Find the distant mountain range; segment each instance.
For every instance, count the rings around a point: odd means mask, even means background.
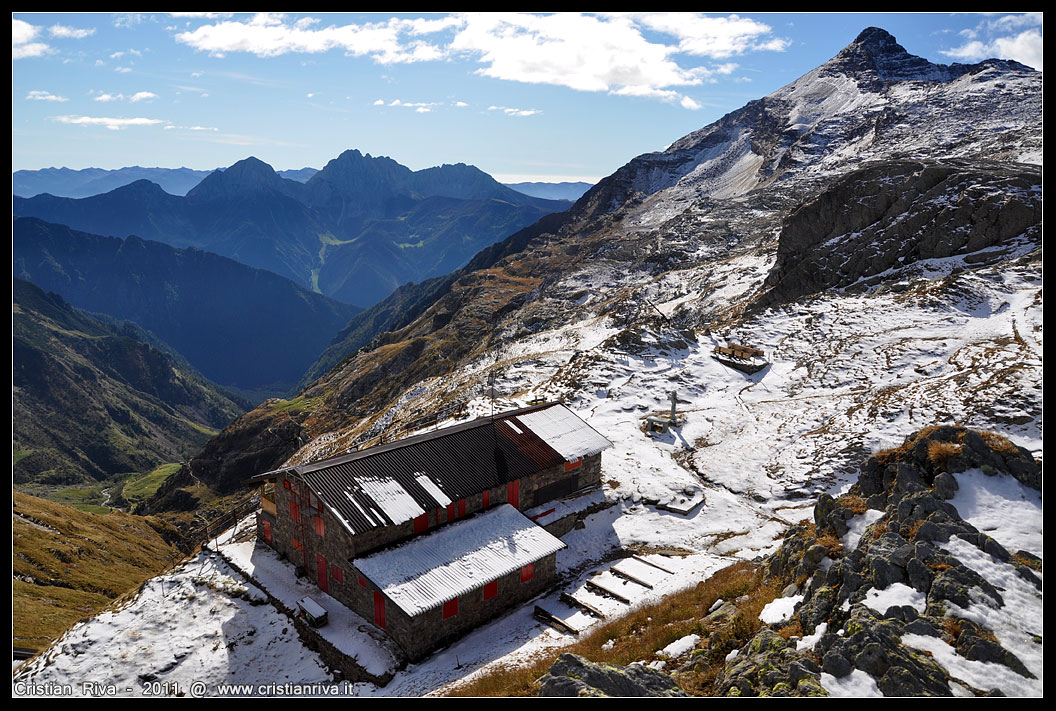
[[[90,233],[120,237],[132,235],[181,247],[195,246],[287,277],[302,285],[347,303],[368,306],[382,299],[402,284],[445,274],[465,264],[477,252],[548,214],[565,210],[571,203],[528,196],[506,187],[472,165],[458,164],[413,171],[390,159],[347,150],[303,183],[284,178],[264,162],[252,157],[206,176],[183,197],[167,193],[158,184],[142,179],[106,193],[78,199],[45,194],[30,198],[14,197],[14,214],[36,217]]]
[[[213,171],[184,168],[166,168],[132,166],[114,170],[91,168],[77,170],[66,168],[49,168],[38,170],[15,170],[12,175],[12,193],[24,197],[31,197],[45,193],[61,197],[81,198],[104,193],[143,179],[157,183],[165,192],[182,197]],[[319,170],[306,167],[301,169],[276,171],[281,177],[301,182],[305,182]]]
[[[508,187],[528,195],[547,199],[576,201],[592,187],[592,183],[580,182],[560,182],[556,183],[546,182],[522,182],[518,183],[503,183]]]
[[[166,244],[132,237],[123,240],[80,232],[34,218],[14,218],[12,243],[13,275],[57,293],[77,307],[137,323],[183,355],[208,378],[225,386],[277,395],[294,385],[338,332],[359,309],[312,292],[283,277],[193,247],[178,249]]]
[[[158,184],[164,191],[176,196],[183,196],[214,171],[185,168],[169,168],[132,166],[113,170],[90,168],[77,170],[64,167],[14,171],[12,175],[12,193],[24,197],[32,197],[46,193],[54,196],[75,198],[88,197],[110,191],[142,179]],[[593,185],[585,182],[522,182],[502,184],[526,195],[547,199],[576,201]],[[320,170],[306,167],[295,170],[276,170],[279,177],[305,183]]]

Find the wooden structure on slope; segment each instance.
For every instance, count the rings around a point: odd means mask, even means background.
[[[770,364],[765,359],[765,355],[763,350],[731,341],[727,341],[727,346],[715,346],[712,357],[725,365],[749,374],[754,374]]]

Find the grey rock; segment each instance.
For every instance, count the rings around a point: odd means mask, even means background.
[[[544,676],[540,678],[540,697],[576,697],[580,696],[639,697],[649,696],[670,697],[682,697],[686,695],[671,676],[638,664],[622,667],[615,665],[595,663],[580,656],[565,653],[561,655]]]

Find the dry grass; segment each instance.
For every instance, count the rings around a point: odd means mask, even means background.
[[[659,603],[633,610],[625,616],[608,622],[568,646],[544,654],[521,666],[505,666],[497,668],[450,692],[451,696],[533,696],[538,694],[538,682],[561,653],[579,654],[593,661],[622,665],[654,658],[658,650],[689,634],[699,634],[706,650],[707,662],[696,671],[678,678],[688,693],[705,694],[724,664],[727,652],[746,643],[762,625],[758,618],[759,611],[779,594],[779,583],[765,581],[761,571],[749,562],[742,561],[717,572],[707,580],[694,587],[669,596]],[[733,600],[746,595],[748,599],[737,604],[738,613],[731,622],[720,630],[706,629],[701,620],[717,599]]]
[[[944,635],[954,642],[959,638],[962,632],[961,624],[959,619],[952,617],[945,617],[943,621],[943,629]]]
[[[844,508],[851,510],[856,515],[864,514],[868,508],[866,502],[862,497],[850,494],[845,494],[837,499],[837,504]]]
[[[86,513],[68,506],[13,492],[14,517],[12,527],[12,596],[12,632],[14,645],[39,649],[45,647],[74,623],[96,613],[184,556],[166,542],[159,531],[171,536],[176,530],[159,520],[115,512],[105,515]]]
[[[997,433],[987,431],[983,431],[979,433],[990,448],[1004,456],[1019,457],[1020,453],[1017,447],[1007,438]]]
[[[872,537],[874,541],[878,539],[889,530],[889,520],[886,516],[872,525]]]
[[[1043,570],[1042,562],[1039,560],[1027,557],[1016,553],[1011,556],[1013,560],[1022,565],[1039,572]]]
[[[946,471],[948,460],[961,454],[961,444],[951,442],[937,441],[929,442],[928,449],[928,458],[933,467]]]

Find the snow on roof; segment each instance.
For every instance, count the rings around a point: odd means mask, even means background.
[[[415,477],[415,479],[423,489],[433,497],[439,506],[443,507],[448,505],[453,502],[447,495],[443,493],[435,483],[423,472]]]
[[[403,545],[352,561],[355,567],[383,591],[385,595],[410,616],[419,615],[444,603],[565,548],[565,544],[531,521],[509,504],[504,504],[489,511],[444,527],[431,534],[419,537]]]
[[[612,443],[563,405],[558,404],[547,408],[519,415],[516,418],[568,461],[572,461],[580,457],[594,455],[612,446]]]
[[[426,512],[403,487],[395,479],[378,476],[360,476],[357,481],[360,487],[383,511],[386,516],[396,525],[424,514]]]

